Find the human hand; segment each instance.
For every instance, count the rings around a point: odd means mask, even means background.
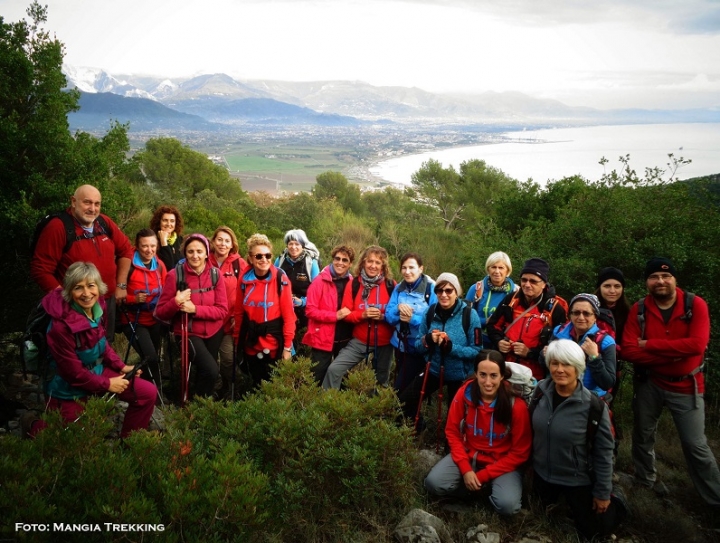
[[[130,382],[124,376],[113,377],[109,379],[109,386],[108,391],[114,393],[119,394],[125,391],[129,385]]]
[[[511,341],[503,339],[498,342],[498,350],[502,353],[506,353],[510,352],[511,349],[513,344]]]
[[[596,513],[601,514],[606,512],[610,504],[610,500],[603,500],[593,497],[593,503],[592,508]]]
[[[589,358],[598,357],[599,353],[598,344],[594,340],[587,336],[581,345],[582,349]]]
[[[188,300],[181,305],[180,310],[185,313],[192,314],[196,313],[196,305],[190,300]]]
[[[187,290],[179,291],[177,292],[175,298],[176,303],[180,308],[186,302],[190,300],[191,296],[191,289],[185,289]]]
[[[125,288],[116,287],[115,296],[116,301],[118,304],[122,304],[124,302],[127,297],[127,289]]]
[[[350,314],[350,309],[344,307],[337,311],[337,320],[343,320],[346,316]]]
[[[292,358],[292,354],[291,351],[287,351],[286,349],[283,349],[282,354],[282,359],[284,360],[288,360]]]
[[[526,357],[528,354],[530,349],[524,344],[520,342],[514,342],[512,345],[513,352],[518,356],[522,357]]]
[[[475,472],[471,470],[463,475],[463,480],[465,485],[468,490],[473,491],[477,491],[481,489],[483,485],[479,481]]]
[[[167,246],[167,241],[170,234],[171,233],[163,230],[161,230],[157,233],[158,235],[158,239],[161,245],[163,246]]]

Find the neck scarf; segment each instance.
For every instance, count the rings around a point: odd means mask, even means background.
[[[384,275],[381,273],[375,277],[371,278],[367,276],[364,269],[361,269],[360,272],[363,284],[363,288],[362,299],[367,300],[369,296],[371,289],[376,286],[380,284],[384,278]]]

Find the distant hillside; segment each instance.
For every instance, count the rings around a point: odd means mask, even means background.
[[[141,98],[124,97],[111,93],[90,93],[82,92],[79,103],[81,110],[68,114],[68,120],[73,130],[79,129],[90,131],[107,129],[111,121],[118,121],[122,123],[130,123],[131,130],[141,131],[156,130],[191,130],[214,131],[223,127],[207,121],[200,117],[176,111],[152,100]]]

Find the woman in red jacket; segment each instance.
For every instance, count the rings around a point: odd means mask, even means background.
[[[212,396],[218,374],[217,360],[219,347],[223,337],[223,324],[228,313],[227,296],[224,284],[220,283],[220,272],[208,262],[209,243],[206,237],[200,234],[191,234],[184,240],[183,251],[186,261],[168,273],[165,286],[155,311],[155,317],[164,322],[172,322],[174,332],[181,344],[180,337],[182,330],[182,313],[188,314],[189,357],[190,365],[197,368],[195,387],[195,394],[199,396]],[[179,269],[182,277],[176,277]]]
[[[528,409],[524,400],[513,396],[508,385],[510,373],[500,352],[492,350],[482,350],[475,361],[475,374],[457,393],[451,405],[446,426],[446,434],[451,453],[435,465],[425,480],[425,486],[429,493],[440,496],[448,495],[463,496],[478,491],[485,485],[491,485],[490,502],[500,515],[510,515],[520,511],[522,498],[522,467],[531,456],[532,438]]]
[[[146,228],[139,231],[135,239],[135,249],[127,281],[127,296],[120,315],[123,331],[129,341],[133,338],[133,348],[147,364],[147,371],[142,373],[143,377],[153,382],[162,392],[162,384],[158,354],[162,337],[162,324],[155,319],[153,313],[163,288],[167,273],[165,266],[157,257],[158,240],[154,230]]]
[[[355,251],[351,246],[339,245],[332,250],[332,264],[325,267],[309,287],[307,293],[305,312],[308,319],[308,327],[302,343],[311,346],[311,360],[313,364],[313,373],[317,383],[322,384],[328,368],[333,359],[352,337],[352,325],[346,322],[345,317],[351,312],[348,308],[342,307],[343,297],[347,286],[353,278],[349,270],[355,257]]]
[[[229,310],[223,325],[224,336],[219,349],[220,363],[219,369],[222,380],[222,388],[218,395],[221,399],[230,392],[233,375],[234,353],[234,344],[233,333],[235,321],[234,312],[240,274],[247,267],[247,263],[239,254],[239,247],[236,236],[233,230],[226,226],[220,226],[215,231],[210,241],[211,245],[210,264],[218,268],[226,289]]]
[[[283,271],[272,264],[272,246],[266,235],[255,234],[247,240],[249,266],[242,272],[235,307],[235,331],[238,353],[242,352],[244,362],[255,387],[259,386],[262,380],[269,380],[272,366],[279,359],[290,359],[293,354],[293,342],[295,331],[295,316],[289,280]]]
[[[387,250],[378,246],[369,246],[363,251],[356,271],[356,275],[345,290],[342,307],[351,310],[345,318],[346,322],[353,324],[353,337],[329,366],[322,384],[324,389],[334,388],[339,389],[347,372],[363,360],[367,360],[373,355],[372,361],[378,383],[383,386],[388,382],[393,350],[391,343],[394,327],[385,322],[385,311],[396,282],[390,278]]]

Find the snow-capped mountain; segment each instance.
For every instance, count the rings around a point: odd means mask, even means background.
[[[147,98],[145,99],[157,100],[152,94],[129,83],[126,80],[118,79],[108,73],[103,69],[87,67],[75,67],[67,65],[63,65],[63,71],[66,76],[69,88],[77,87],[80,91],[88,93],[97,93],[108,92],[128,97]]]

